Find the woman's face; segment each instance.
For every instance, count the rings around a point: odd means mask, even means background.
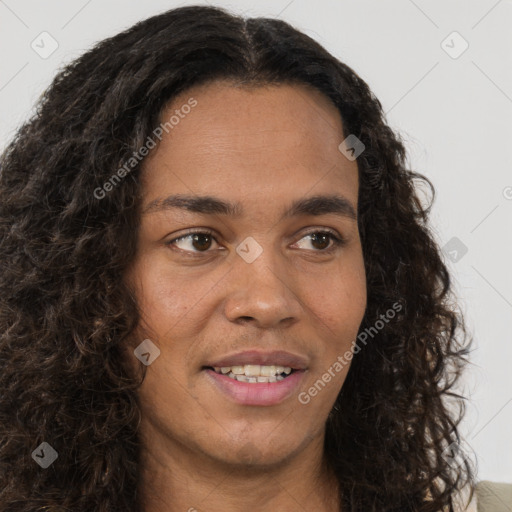
[[[143,417],[141,432],[154,451],[172,447],[212,461],[233,464],[276,464],[301,453],[313,444],[321,448],[326,420],[346,377],[348,366],[334,365],[353,346],[366,306],[366,279],[356,218],[350,216],[350,206],[357,213],[358,177],[357,163],[348,159],[337,149],[344,138],[339,113],[326,97],[305,87],[284,85],[248,90],[218,82],[186,91],[163,112],[162,123],[176,116],[164,131],[160,145],[151,150],[144,163],[142,219],[138,236],[138,253],[127,275],[143,314],[129,356],[140,366],[133,349],[147,338],[160,350],[158,358],[149,345],[147,375],[139,391]],[[211,201],[193,202],[204,197],[237,207],[236,213]],[[167,200],[168,196],[190,196],[194,201]],[[336,247],[335,237],[343,237],[347,243]],[[320,198],[317,203],[307,203],[310,198]]]

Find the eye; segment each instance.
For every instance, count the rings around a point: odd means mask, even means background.
[[[167,246],[176,247],[183,252],[192,254],[196,253],[207,253],[211,247],[212,241],[217,242],[211,230],[203,230],[199,231],[192,231],[185,234],[166,243]],[[304,234],[301,240],[309,237],[312,244],[318,244],[320,247],[312,250],[315,252],[330,253],[342,246],[346,244],[346,239],[334,232],[329,230],[317,230]],[[178,243],[182,243],[182,247],[178,247]],[[332,245],[328,246],[330,241],[332,241]]]
[[[188,248],[178,247],[178,248],[185,252],[200,252],[208,252],[208,250],[211,246],[211,241],[216,239],[213,236],[213,232],[209,230],[202,231],[196,231],[190,232],[170,241],[165,244],[171,246],[177,246],[177,243],[185,241],[188,242],[182,244],[186,246],[188,244]],[[190,250],[190,246],[198,251]]]
[[[345,245],[346,241],[343,237],[332,231],[328,230],[318,230],[312,231],[304,235],[301,240],[305,239],[309,237],[311,244],[316,248],[315,252],[329,253],[334,251],[340,247]],[[329,241],[332,240],[332,245],[329,246]],[[317,248],[315,244],[320,245],[320,249]]]

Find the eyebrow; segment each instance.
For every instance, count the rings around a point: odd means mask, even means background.
[[[156,199],[150,202],[143,210],[143,214],[178,209],[186,210],[191,212],[208,215],[223,215],[233,217],[239,217],[243,215],[243,205],[239,202],[232,203],[212,196],[199,196],[176,194],[163,199]],[[319,216],[329,214],[333,214],[353,220],[357,220],[356,210],[351,202],[345,197],[333,194],[334,195],[318,195],[301,198],[293,202],[282,214],[282,219],[303,215]]]

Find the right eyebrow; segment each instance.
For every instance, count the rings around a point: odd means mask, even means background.
[[[179,194],[169,196],[164,199],[159,198],[150,202],[143,210],[143,214],[164,211],[171,209],[182,209],[196,213],[211,215],[215,215],[219,214],[236,217],[241,216],[243,209],[241,203],[232,203],[210,196],[195,196]]]

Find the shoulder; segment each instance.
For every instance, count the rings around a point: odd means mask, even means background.
[[[476,491],[476,486],[472,497],[470,501],[469,499],[471,492],[469,485],[468,485],[462,489],[459,494],[454,497],[454,501],[453,506],[454,512],[479,512],[480,510],[478,507],[478,494]]]
[[[453,506],[454,512],[503,512],[508,511],[512,512],[512,483],[500,483],[489,481],[481,481],[476,483],[472,499],[469,502],[470,491],[469,487],[465,487],[453,499]],[[447,510],[442,512],[449,512]]]
[[[481,481],[476,484],[476,493],[478,504],[478,508],[474,511],[483,512],[498,512],[508,510],[512,510],[512,484],[492,482],[490,481]]]

